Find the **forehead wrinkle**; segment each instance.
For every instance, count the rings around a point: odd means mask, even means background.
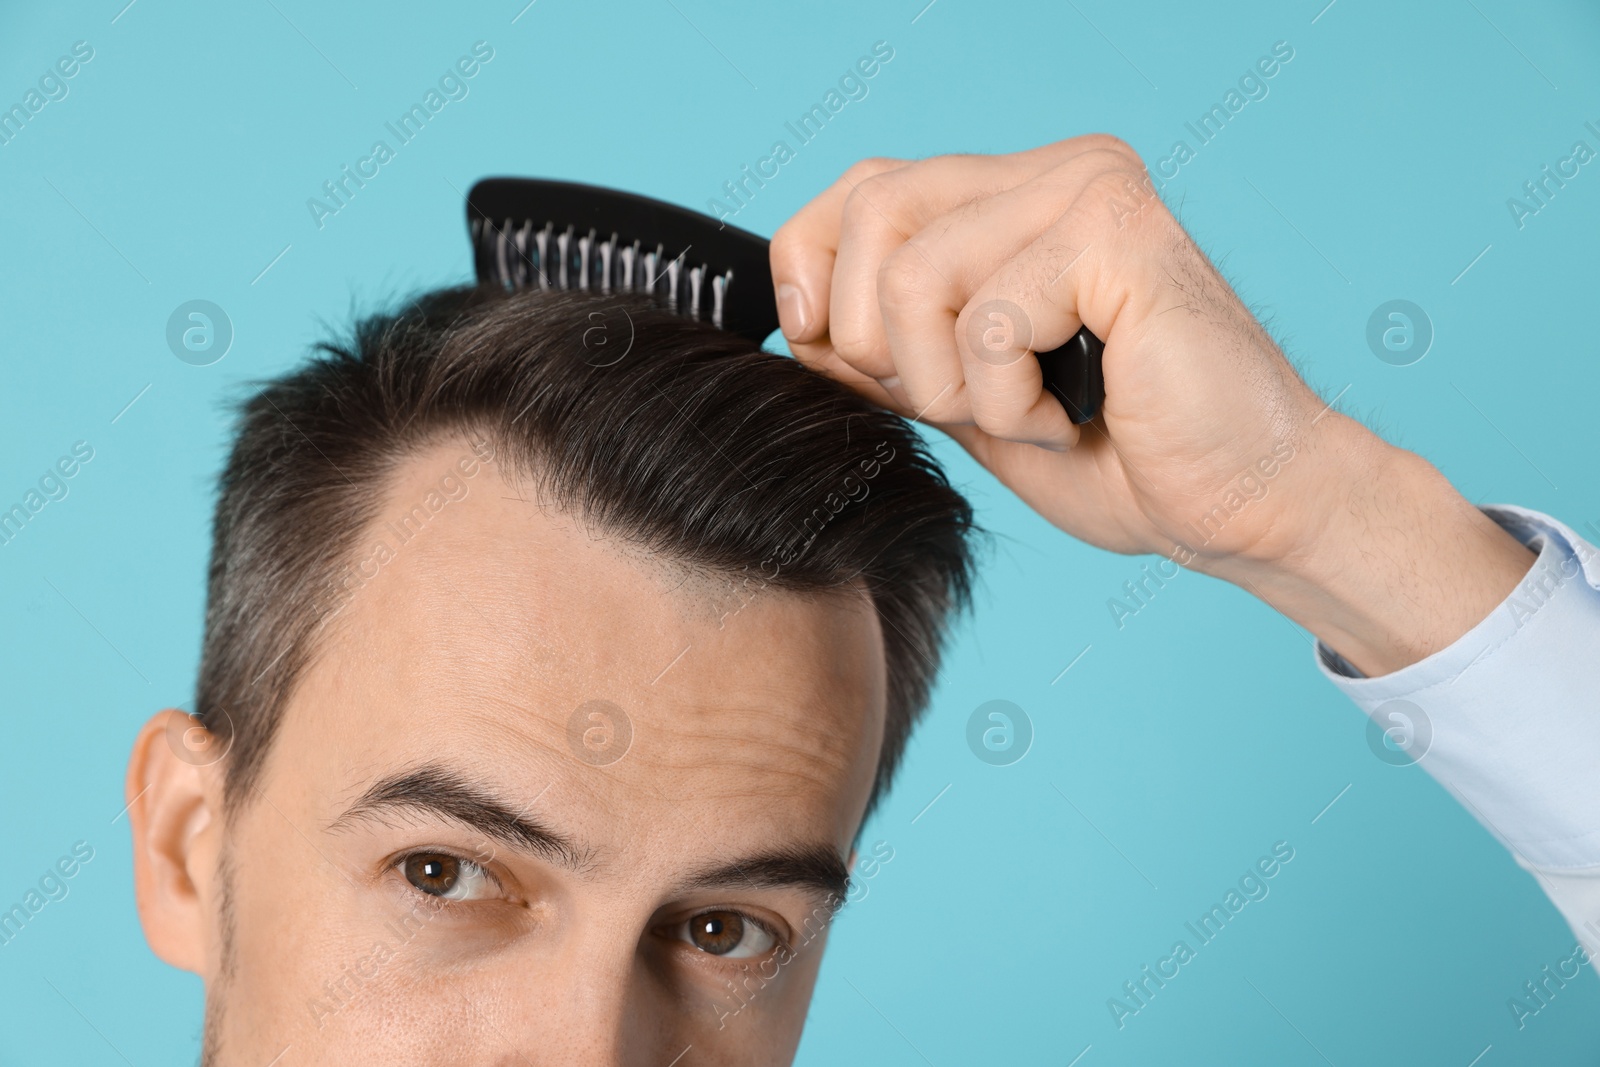
[[[535,707],[501,697],[486,695],[475,704],[450,709],[445,717],[449,723],[460,725],[468,740],[466,749],[474,760],[482,760],[520,780],[527,779],[533,787],[529,792],[547,797],[546,790],[560,791],[576,789],[590,805],[603,803],[603,796],[591,786],[592,776],[572,772],[593,769],[576,761],[562,740],[563,723],[540,713]],[[430,732],[426,740],[436,745],[438,737]]]
[[[825,745],[810,743],[819,738],[830,740],[837,731],[819,729],[791,739],[779,738],[775,730],[733,737],[727,732],[684,722],[682,709],[644,716],[637,711],[631,716],[634,732],[631,748],[618,765],[632,762],[667,771],[722,770],[752,770],[766,782],[760,791],[801,795],[820,785],[833,785],[828,772],[843,775],[849,772],[853,749],[844,739]],[[597,800],[599,791],[585,787],[591,781],[598,786],[604,780],[581,774],[560,775],[560,770],[593,770],[574,761],[556,734],[561,726],[532,707],[501,699],[488,699],[478,706],[451,712],[451,718],[463,722],[473,734],[491,737],[499,750],[526,750],[533,758],[555,757],[557,781],[576,786]],[[749,709],[749,721],[779,725],[785,717],[781,712]],[[629,783],[651,795],[670,798],[672,791],[651,779]],[[723,793],[712,785],[710,795],[747,796],[750,790],[733,786]],[[502,718],[492,714],[497,708],[511,713]],[[776,782],[791,781],[789,789],[780,789]]]
[[[791,755],[788,759],[773,759],[774,746],[745,740],[733,746],[723,744],[667,753],[659,746],[641,748],[637,733],[633,749],[622,763],[635,760],[643,768],[668,772],[641,774],[627,782],[627,787],[652,802],[674,804],[693,799],[740,801],[739,815],[758,817],[764,824],[774,820],[773,828],[786,827],[815,813],[831,819],[831,813],[814,812],[815,805],[829,806],[847,786],[845,776],[849,768],[841,768],[835,776],[813,759],[808,751],[785,746],[777,750]],[[761,754],[744,755],[753,747],[764,750]]]
[[[678,742],[675,752],[662,745],[652,762],[671,768],[713,767],[754,770],[766,776],[795,779],[807,785],[826,784],[831,772],[842,775],[849,771],[852,747],[842,739],[843,732],[824,729],[792,730],[753,730],[739,736],[701,724],[667,720],[660,729]],[[782,725],[782,712],[743,708],[746,723],[762,725]]]
[[[347,621],[361,620],[361,631],[340,652],[367,656],[362,644],[395,640],[418,650],[373,679],[377,691],[399,697],[421,744],[456,738],[521,774],[537,773],[534,792],[554,776],[593,803],[614,808],[630,793],[680,801],[686,788],[719,797],[816,799],[842,788],[881,737],[871,733],[879,693],[865,701],[854,685],[854,666],[879,643],[878,618],[863,582],[821,592],[763,587],[752,602],[726,603],[742,616],[723,627],[716,605],[731,576],[687,570],[643,547],[596,535],[579,515],[509,494],[504,463],[481,472],[469,498],[449,506],[417,543],[404,547],[371,598],[362,597]],[[636,726],[632,749],[617,768],[593,772],[569,753],[564,733],[568,716],[584,695],[610,698],[628,711]],[[597,636],[566,625],[562,599],[586,588],[584,553],[591,549],[623,564],[625,571],[606,570]],[[550,526],[534,530],[528,554],[494,531],[495,516],[518,512]],[[771,640],[787,649],[762,671],[739,670],[731,681],[716,662],[745,657]],[[389,501],[409,499],[414,479],[429,482],[430,461],[414,455],[390,482]],[[717,659],[680,662],[654,692],[648,688],[659,667],[690,639]],[[839,646],[859,625],[863,613],[873,631],[862,649]],[[628,774],[628,763],[684,773],[667,777]],[[660,634],[662,649],[642,650],[637,639]],[[652,661],[635,679],[632,668],[643,657]],[[568,575],[556,581],[536,572],[555,569]],[[505,581],[482,580],[508,567]]]
[[[611,810],[608,820],[618,832],[635,822],[635,809],[642,801],[679,802],[688,790],[695,796],[762,801],[766,809],[783,800],[831,798],[851,769],[855,753],[842,731],[820,729],[786,741],[772,735],[730,734],[683,721],[682,714],[633,715],[634,733],[630,751],[616,764],[598,769],[578,762],[568,753],[558,733],[562,727],[530,706],[496,699],[492,707],[505,709],[512,714],[500,719],[482,705],[451,712],[451,719],[463,721],[473,735],[493,739],[497,749],[527,768],[554,758],[549,774],[562,790],[575,791],[591,807]],[[750,715],[768,723],[783,720],[781,713],[750,709]],[[810,742],[836,735],[837,743],[820,746]],[[630,764],[651,772],[670,772],[629,775]],[[521,760],[524,751],[535,763]]]
[[[676,668],[685,674],[674,686],[669,679],[649,701],[639,699],[633,684],[586,685],[592,695],[611,700],[628,712],[635,729],[634,750],[629,757],[676,767],[705,762],[707,751],[728,750],[730,741],[754,742],[760,751],[792,759],[802,765],[846,772],[855,759],[857,744],[855,717],[835,709],[845,695],[831,692],[834,686],[796,679],[811,691],[797,695],[792,684],[766,683],[733,703],[701,703],[699,697],[708,685],[705,671],[689,674],[682,663]],[[531,751],[567,762],[568,756],[562,733],[568,713],[583,702],[570,698],[558,708],[529,690],[547,667],[530,662],[531,651],[511,641],[484,671],[485,661],[459,656],[423,672],[438,684],[428,703],[450,704],[449,717],[464,720],[477,732],[503,743],[508,733]],[[580,675],[596,666],[576,656],[563,655],[555,666],[559,675]],[[683,760],[671,757],[660,743],[649,744],[650,733],[658,741],[691,748]],[[673,691],[688,688],[687,700]],[[728,766],[742,765],[743,760],[729,760]],[[572,679],[561,677],[563,688]]]

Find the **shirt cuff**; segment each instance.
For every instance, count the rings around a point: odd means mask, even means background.
[[[1565,525],[1541,513],[1513,506],[1486,506],[1482,510],[1539,556],[1526,577],[1489,616],[1447,648],[1393,673],[1369,679],[1319,641],[1315,650],[1319,669],[1373,719],[1367,735],[1375,753],[1390,763],[1419,762],[1526,865],[1555,870],[1600,867],[1600,551]]]

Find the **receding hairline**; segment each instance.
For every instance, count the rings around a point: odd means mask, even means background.
[[[637,299],[630,306],[638,332],[632,360],[591,363],[582,358],[593,308],[618,299],[590,294],[496,293],[460,288],[424,293],[390,311],[363,317],[346,338],[317,345],[311,361],[267,382],[241,405],[232,451],[220,481],[197,709],[206,726],[238,735],[229,752],[228,798],[246,798],[288,702],[310,665],[341,569],[362,558],[363,541],[414,458],[440,439],[459,444],[475,426],[501,436],[514,466],[548,457],[554,491],[566,505],[615,529],[601,537],[660,575],[813,597],[864,588],[879,617],[889,676],[889,717],[873,800],[886,788],[935,678],[950,615],[970,603],[972,512],[911,427],[813,370]],[[858,464],[870,491],[845,480]]]
[[[526,503],[558,523],[569,523],[592,544],[622,559],[654,581],[660,591],[680,594],[680,605],[698,604],[708,618],[719,619],[740,609],[742,592],[809,602],[834,600],[863,601],[874,607],[875,622],[881,631],[883,622],[865,578],[858,576],[834,586],[800,588],[771,583],[759,572],[735,572],[702,564],[627,538],[597,520],[587,510],[542,497],[545,486],[537,459],[499,448],[490,433],[475,425],[438,428],[396,450],[380,482],[369,489],[373,505],[364,525],[331,562],[335,574],[352,567],[383,524],[403,511],[418,489],[412,482],[436,486],[453,472],[462,477],[454,461],[472,459],[482,464],[474,479],[489,473]],[[486,444],[495,456],[509,455],[511,463],[503,464],[483,459],[480,451]],[[306,650],[309,659],[315,659],[320,647],[321,629]]]

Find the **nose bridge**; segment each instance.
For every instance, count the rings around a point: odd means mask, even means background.
[[[630,1035],[648,1014],[647,976],[638,961],[637,943],[627,946],[627,952],[609,951],[602,956],[598,950],[576,967],[574,981],[564,989],[562,1012],[569,1032],[579,1040],[582,1056],[571,1061],[597,1067],[619,1067],[630,1062],[628,1054]]]
[[[665,1004],[641,955],[642,919],[614,914],[577,923],[552,951],[532,953],[507,972],[505,991],[508,1024],[499,1035],[484,1035],[505,1046],[493,1063],[507,1067],[570,1065],[600,1067],[645,1064],[661,1067],[673,1057],[669,1055],[657,1062],[664,1020],[657,1017]]]

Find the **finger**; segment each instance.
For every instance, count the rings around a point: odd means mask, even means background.
[[[961,219],[942,232],[936,241],[946,248],[959,249],[978,239],[986,224],[1035,235],[972,290],[956,321],[955,336],[972,422],[992,437],[1064,451],[1079,443],[1080,432],[1060,398],[1045,387],[1043,368],[1035,353],[1050,351],[1067,343],[1081,328],[1075,301],[1055,304],[1052,291],[1088,250],[1093,234],[1081,225],[1084,197],[1092,201],[1106,175],[1133,177],[1127,156],[1119,152],[1098,152],[1083,155],[996,200],[990,219]],[[942,248],[931,251],[936,256],[951,254]]]
[[[903,395],[897,396],[892,390],[893,382],[885,383],[871,378],[852,368],[824,345],[807,346],[817,351],[808,359],[803,360],[810,368],[846,386],[876,405],[907,417],[912,414],[905,403]]]
[[[1138,159],[1123,151],[1094,150],[1080,153],[1022,185],[938,219],[885,261],[877,285],[895,368],[912,403],[936,424],[974,422],[988,433],[1002,438],[1066,449],[1079,435],[1057,399],[1044,391],[1039,363],[1030,353],[1060,346],[1078,330],[1070,305],[1063,314],[1040,316],[1025,310],[1021,300],[1035,301],[1081,252],[1058,224],[1106,174],[1131,175]]]
[[[963,204],[976,203],[1021,184],[1075,156],[1097,150],[1099,137],[1073,139],[1021,153],[997,157],[966,155],[938,157],[879,172],[858,181],[845,199],[829,298],[829,339],[835,350],[850,364],[875,378],[892,374],[893,363],[883,325],[878,292],[878,273],[886,258],[933,222]]]
[[[861,183],[909,165],[900,159],[865,159],[849,169],[840,180],[806,206],[774,235],[770,252],[781,325],[791,345],[825,343],[829,327],[830,291],[836,288],[832,282],[845,203]],[[1114,140],[1103,135],[1088,135],[1003,158],[1031,169]],[[956,200],[973,198],[984,190],[981,184],[959,188],[951,194]],[[969,161],[986,164],[992,171],[996,160],[966,157]]]
[[[1049,493],[1027,501],[1051,522],[1097,544],[1122,552],[1135,552],[1141,543],[1119,518],[1120,504],[1129,491],[1128,473],[1106,435],[1097,428],[1085,435],[1081,444],[1064,454],[992,437],[973,425],[942,428],[1006,486],[1049,485]]]
[[[1137,174],[1115,167],[1088,175],[1077,196],[1056,221],[975,290],[961,312],[957,334],[974,422],[998,437],[1024,441],[1050,424],[1032,391],[1043,378],[1036,359],[1019,357],[1060,347],[1085,326],[1104,342],[1105,414],[1108,425],[1132,411],[1153,410],[1163,394],[1197,398],[1220,382],[1215,369],[1196,362],[1163,360],[1159,352],[1133,373],[1118,356],[1137,349],[1138,334],[1155,322],[1157,301],[1177,289],[1181,306],[1198,315],[1205,290],[1224,285],[1159,200],[1141,167]],[[984,329],[1002,319],[1011,329]],[[1060,409],[1057,399],[1045,392],[1041,397]],[[1188,374],[1192,380],[1177,381],[1173,374]]]
[[[898,387],[898,379],[876,380],[851,366],[838,356],[824,337],[821,341],[809,344],[790,342],[789,346],[797,361],[818,372],[841,383],[880,406],[909,418],[914,414],[907,399]]]
[[[1041,364],[1033,352],[1059,346],[1038,345],[1032,334],[1031,316],[1012,300],[988,295],[997,289],[992,281],[980,289],[956,320],[956,334],[971,421],[991,437],[1065,451],[1079,442],[1079,430],[1060,401],[1045,388]]]
[[[811,201],[780,227],[771,240],[769,254],[782,333],[792,345],[818,342],[828,331],[828,300],[845,200],[860,181],[906,164],[903,160],[870,157],[852,165],[839,180]]]

